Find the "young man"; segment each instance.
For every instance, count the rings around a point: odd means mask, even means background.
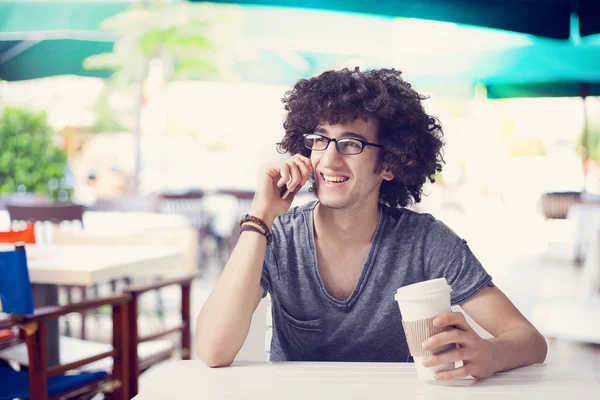
[[[435,374],[437,379],[456,379],[469,375],[478,378],[490,377],[495,372],[544,361],[547,350],[545,339],[520,313],[497,287],[462,239],[442,223],[429,215],[412,212],[404,207],[421,199],[423,184],[441,170],[442,129],[437,119],[426,114],[421,104],[422,97],[394,69],[363,72],[357,70],[330,71],[312,79],[299,81],[284,99],[287,116],[284,123],[285,135],[280,147],[294,155],[285,162],[266,167],[260,175],[256,195],[239,241],[214,289],[198,317],[196,343],[198,355],[210,367],[230,365],[246,338],[254,310],[267,291],[271,294],[273,310],[273,334],[270,360],[375,361],[411,362],[394,293],[399,287],[429,279],[445,277],[452,288],[452,305],[460,304],[468,314],[495,338],[485,341],[468,325],[462,313],[450,313],[437,317],[433,324],[453,328],[431,338],[424,346],[434,348],[450,343],[458,344],[458,348],[424,359],[424,365],[429,366],[463,360],[464,367]],[[317,201],[290,209],[293,197],[310,178]]]

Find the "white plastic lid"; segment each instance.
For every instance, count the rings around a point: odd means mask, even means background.
[[[397,290],[395,297],[396,301],[407,301],[416,300],[438,294],[443,291],[451,292],[451,287],[447,283],[446,278],[438,278],[436,279],[424,281],[402,287]]]

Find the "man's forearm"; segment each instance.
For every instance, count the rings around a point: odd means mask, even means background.
[[[196,342],[196,348],[200,359],[210,366],[224,366],[231,363],[244,342],[248,333],[252,316],[260,299],[260,280],[266,244],[265,238],[255,232],[243,232],[230,258],[214,289],[200,312],[197,323]]]
[[[495,372],[503,371],[536,363],[543,363],[547,354],[547,344],[545,339],[533,326],[523,325],[509,330],[496,337],[488,340],[492,343],[494,351],[494,360],[496,361]]]

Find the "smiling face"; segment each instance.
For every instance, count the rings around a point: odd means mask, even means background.
[[[379,192],[382,179],[389,180],[393,179],[393,174],[384,168],[380,172],[377,168],[381,149],[371,146],[365,146],[361,154],[347,155],[339,153],[334,142],[331,142],[325,151],[312,151],[310,156],[314,171],[318,198],[322,206],[337,209],[353,208],[365,204],[377,204],[379,200]],[[339,139],[346,138],[355,138],[369,142],[379,144],[378,137],[378,125],[376,119],[371,118],[367,121],[360,119],[354,121],[332,125],[325,123],[318,126],[314,133],[331,138]]]

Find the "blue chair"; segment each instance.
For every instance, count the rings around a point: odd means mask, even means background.
[[[9,314],[8,319],[0,319],[0,329],[13,329],[18,326],[27,347],[29,362],[29,369],[18,371],[6,366],[0,366],[0,400],[7,400],[18,398],[37,400],[79,398],[83,396],[92,397],[98,393],[108,393],[111,399],[128,399],[129,370],[127,344],[128,328],[128,308],[132,297],[128,294],[61,306],[39,308],[34,310],[30,283],[28,274],[25,247],[17,246],[16,250],[0,252],[0,298],[3,312]],[[47,366],[46,337],[46,322],[50,319],[55,319],[70,313],[94,309],[104,305],[111,305],[113,309],[113,349],[97,355],[63,365]],[[75,371],[83,366],[107,357],[114,358],[112,371],[79,372]]]

